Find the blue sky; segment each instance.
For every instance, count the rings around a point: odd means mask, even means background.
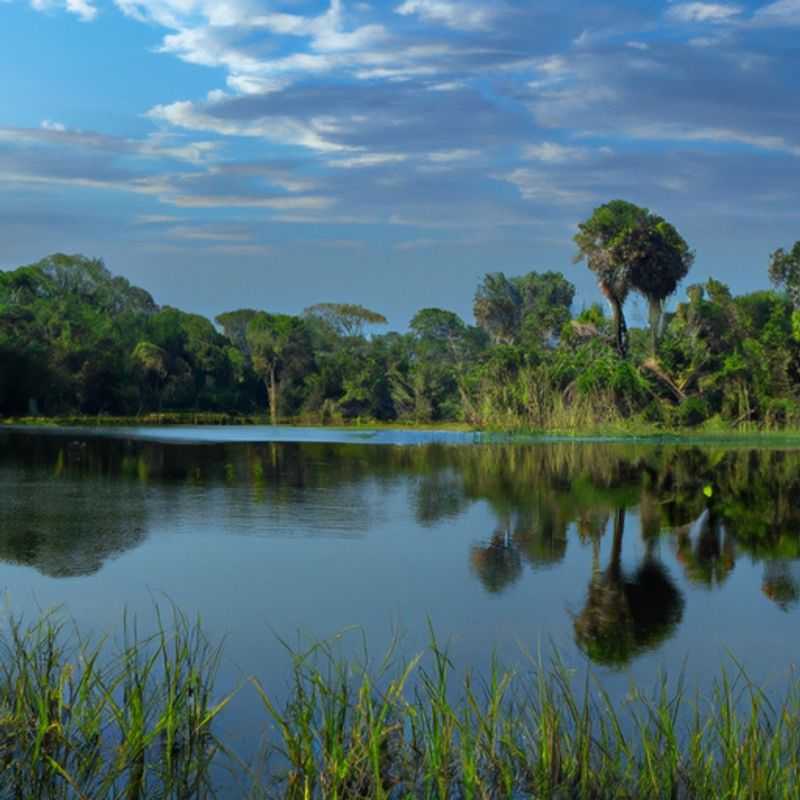
[[[244,305],[295,314],[315,302],[352,300],[382,311],[400,328],[420,306],[450,307],[470,319],[474,287],[486,271],[561,270],[577,284],[579,306],[600,299],[587,270],[572,263],[574,226],[597,205],[618,196],[649,207],[672,220],[698,253],[691,281],[715,276],[739,291],[765,286],[769,252],[800,238],[800,0],[765,2],[577,2],[573,0],[372,0],[0,0],[0,268],[11,268],[57,250],[104,257],[109,268],[152,290],[157,300],[211,315]],[[644,321],[644,311],[633,306],[633,322]]]

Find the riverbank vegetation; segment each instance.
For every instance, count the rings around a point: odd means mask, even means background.
[[[493,660],[482,678],[469,672],[458,680],[446,649],[433,638],[427,652],[402,663],[394,654],[371,668],[366,660],[343,660],[332,645],[322,643],[292,654],[291,680],[282,697],[274,695],[275,676],[251,677],[225,695],[215,685],[222,652],[209,644],[198,625],[175,613],[175,625],[160,625],[154,637],[137,636],[129,620],[120,646],[87,643],[52,614],[28,625],[13,620],[4,625],[0,642],[0,787],[3,796],[32,798],[120,798],[234,796],[260,798],[478,798],[523,796],[557,798],[784,798],[794,796],[800,748],[800,686],[794,677],[782,703],[772,700],[733,663],[705,696],[691,693],[680,676],[672,681],[662,677],[651,692],[631,689],[623,702],[615,703],[588,672],[571,670],[559,659],[528,658],[518,669],[505,669]],[[259,754],[243,760],[219,738],[236,693],[248,692],[263,711],[264,742]]]
[[[800,427],[800,242],[764,260],[764,289],[737,297],[719,280],[687,285],[684,299],[667,313],[664,304],[689,277],[695,255],[673,226],[653,213],[619,200],[597,208],[575,236],[578,254],[592,272],[612,311],[608,316],[599,305],[574,310],[575,287],[562,272],[546,271],[512,277],[500,272],[487,274],[474,292],[474,325],[439,307],[419,310],[404,333],[381,331],[386,319],[379,313],[351,303],[316,303],[298,317],[245,308],[220,314],[214,321],[170,307],[159,307],[148,292],[112,275],[100,260],[58,254],[0,275],[0,414],[5,417],[170,414],[181,412],[266,416],[273,420],[343,424],[356,419],[417,424],[456,422],[479,428],[570,432],[602,430],[768,430]],[[637,294],[649,308],[647,328],[628,327],[625,302]]]

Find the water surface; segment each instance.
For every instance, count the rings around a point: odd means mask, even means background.
[[[686,671],[689,681],[704,689],[732,651],[756,679],[776,688],[784,685],[800,654],[797,632],[800,591],[800,452],[788,449],[697,447],[687,444],[475,443],[471,434],[247,428],[0,430],[0,584],[11,610],[31,616],[39,609],[60,606],[85,629],[102,633],[117,631],[124,610],[152,620],[153,603],[169,600],[190,614],[200,614],[212,639],[225,636],[224,686],[255,673],[279,693],[286,680],[286,654],[275,637],[304,641],[358,627],[377,658],[398,632],[409,655],[426,644],[428,619],[460,667],[484,667],[494,650],[507,662],[519,662],[523,652],[556,646],[566,662],[580,668],[591,663],[616,698],[623,698],[632,680],[650,687],[658,671]],[[234,706],[232,724],[244,742],[264,728],[264,717],[249,699]],[[360,636],[346,634],[341,648],[359,650]]]

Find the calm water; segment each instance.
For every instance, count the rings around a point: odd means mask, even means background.
[[[226,661],[220,680],[227,688],[245,675],[257,674],[277,693],[286,682],[286,657],[275,636],[305,641],[359,626],[377,658],[398,631],[409,654],[426,644],[428,618],[462,667],[486,665],[493,649],[507,662],[520,662],[523,652],[556,645],[567,663],[580,667],[591,660],[615,696],[622,697],[632,681],[651,687],[660,668],[675,674],[684,665],[690,682],[706,686],[732,651],[757,680],[779,688],[800,657],[800,451],[601,444],[478,444],[469,435],[309,431],[297,429],[175,429],[44,432],[0,430],[0,586],[12,611],[33,616],[39,608],[60,606],[86,630],[114,632],[125,609],[146,621],[165,598],[202,617],[212,638],[226,637]],[[265,724],[251,697],[234,706],[235,728],[244,741]],[[360,648],[360,637],[350,632],[341,647]]]

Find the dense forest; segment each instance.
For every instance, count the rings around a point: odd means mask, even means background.
[[[156,303],[148,292],[111,273],[100,260],[57,254],[0,275],[0,415],[134,415],[156,411],[203,411],[268,415],[271,419],[332,423],[357,419],[419,423],[456,421],[478,426],[538,430],[589,430],[623,423],[668,428],[691,426],[773,428],[800,425],[800,242],[765,259],[764,276],[774,287],[736,297],[717,279],[687,286],[684,301],[665,313],[665,303],[689,277],[695,254],[673,226],[649,211],[619,199],[596,209],[576,233],[577,256],[594,274],[611,312],[597,304],[574,313],[575,287],[562,273],[552,271],[511,277],[499,272],[486,274],[474,293],[474,326],[440,307],[419,310],[404,333],[381,331],[387,320],[379,313],[354,304],[318,303],[297,317],[246,308],[221,314],[215,321]],[[649,326],[629,329],[624,314],[626,300],[635,293],[647,301]]]

